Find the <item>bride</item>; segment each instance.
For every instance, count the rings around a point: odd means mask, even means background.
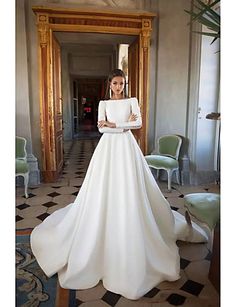
[[[159,188],[130,129],[140,129],[142,124],[139,105],[136,98],[127,98],[125,78],[123,71],[116,69],[109,74],[106,96],[106,100],[99,101],[98,124],[99,131],[103,134],[95,150],[91,160],[82,186],[74,202],[54,212],[32,231],[31,238],[31,248],[40,266],[48,277],[58,273],[58,277],[61,287],[72,289],[85,289],[93,287],[101,280],[107,290],[120,294],[129,299],[138,299],[162,281],[174,281],[180,278],[180,259],[176,240],[183,240],[191,242],[205,242],[207,237],[204,231],[197,225],[193,223],[191,231],[183,216],[176,211],[172,211],[168,202],[164,197]]]

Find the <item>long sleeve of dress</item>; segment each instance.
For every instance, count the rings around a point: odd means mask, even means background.
[[[132,113],[138,116],[136,121],[122,122],[116,123],[116,127],[118,128],[129,129],[140,129],[142,126],[142,119],[140,111],[140,109],[137,98],[132,98],[131,105],[131,109]]]
[[[104,101],[100,101],[99,103],[98,112],[98,121],[105,120],[106,120],[105,107],[105,103]],[[103,128],[98,128],[99,132],[102,133],[120,133],[124,132],[124,130],[123,128],[119,128],[101,127]]]

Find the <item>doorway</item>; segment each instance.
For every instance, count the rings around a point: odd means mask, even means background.
[[[72,138],[75,139],[94,138],[98,138],[100,135],[97,128],[97,121],[98,107],[99,101],[103,98],[104,92],[104,87],[105,81],[103,78],[87,77],[79,77],[72,76],[71,79],[72,92],[71,90],[72,98],[72,103],[71,107],[72,111],[72,119],[71,123],[72,133]]]
[[[42,173],[45,182],[52,182],[57,179],[62,169],[57,166],[57,153],[63,151],[55,146],[62,146],[61,142],[56,144],[55,139],[57,133],[55,123],[55,102],[52,94],[54,87],[53,80],[52,56],[53,52],[52,39],[55,32],[101,33],[136,36],[136,50],[133,62],[136,60],[136,71],[129,77],[133,80],[130,84],[129,93],[134,93],[140,103],[143,126],[136,137],[140,147],[144,154],[147,152],[148,109],[149,95],[149,67],[150,37],[152,20],[156,15],[149,12],[135,13],[137,12],[117,12],[105,10],[101,11],[97,10],[38,7],[32,8],[36,15],[39,38],[38,42],[39,56],[40,88],[40,112],[42,155]]]
[[[68,32],[53,32],[61,46],[62,58],[62,79],[63,109],[64,135],[64,140],[69,140],[72,138],[97,138],[101,136],[97,128],[97,117],[99,100],[104,100],[108,74],[115,68],[121,68],[124,72],[126,76],[126,90],[130,97],[133,96],[138,97],[138,78],[131,78],[132,86],[129,85],[129,79],[132,74],[129,74],[129,62],[134,57],[129,51],[137,40],[137,36],[112,34]],[[133,66],[132,71],[138,71],[138,63],[132,62]],[[132,132],[138,141],[137,131]]]

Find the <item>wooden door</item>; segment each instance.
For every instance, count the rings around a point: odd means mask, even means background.
[[[137,39],[129,46],[128,51],[128,87],[129,97],[135,97],[139,100],[139,104],[140,104],[139,83],[139,57],[140,57],[139,53],[140,49],[139,38],[138,36]],[[142,129],[137,129],[139,130],[131,130],[134,135],[138,143],[142,150],[141,137]]]
[[[54,112],[52,113],[54,117],[52,121],[54,124],[54,138],[55,146],[56,166],[56,170],[57,176],[62,171],[63,163],[63,126],[62,119],[63,121],[62,110],[62,101],[61,78],[61,53],[60,46],[53,34],[52,37],[52,63],[53,75],[52,73],[53,81],[53,102]]]
[[[132,97],[136,97],[138,100],[139,96],[139,37],[137,37],[137,39],[129,46],[128,51],[128,86],[129,96]]]

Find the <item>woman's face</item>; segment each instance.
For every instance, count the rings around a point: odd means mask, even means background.
[[[114,95],[121,95],[122,91],[123,92],[125,84],[125,82],[124,78],[120,76],[117,76],[113,78],[110,83],[110,87]]]

